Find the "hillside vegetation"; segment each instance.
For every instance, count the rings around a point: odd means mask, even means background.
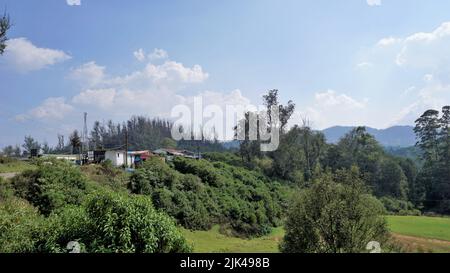
[[[39,160],[35,170],[29,170],[9,181],[0,180],[0,252],[68,252],[67,245],[74,240],[79,243],[82,252],[121,252],[125,253],[158,252],[187,252],[191,249],[178,229],[173,219],[164,213],[155,210],[150,199],[143,196],[130,195],[125,188],[117,190],[108,185],[90,180],[79,168],[64,161],[52,160]],[[114,184],[114,180],[109,183]]]
[[[197,160],[181,158],[175,158],[172,168],[158,159],[149,160],[133,174],[130,181],[130,188],[133,193],[146,195],[150,196],[155,207],[164,211],[176,218],[181,225],[188,229],[207,230],[215,224],[221,224],[234,235],[241,236],[261,236],[269,233],[271,228],[282,224],[282,214],[287,205],[289,188],[278,183],[271,181],[261,174],[241,167],[237,167],[221,162],[209,162],[205,160]]]

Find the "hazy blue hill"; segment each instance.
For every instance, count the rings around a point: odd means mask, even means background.
[[[235,140],[231,141],[226,141],[222,143],[222,146],[226,149],[232,150],[237,149],[239,149],[240,145],[240,142]]]
[[[414,146],[416,142],[414,131],[412,126],[394,126],[386,129],[377,129],[369,127],[366,127],[368,132],[369,133],[375,136],[375,137],[383,146],[396,147],[407,147]],[[356,127],[346,126],[335,126],[326,129],[322,131],[325,135],[328,142],[333,143],[338,142],[340,138],[350,131]]]

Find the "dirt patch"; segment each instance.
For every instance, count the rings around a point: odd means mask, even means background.
[[[393,236],[394,241],[401,245],[405,252],[410,252],[431,253],[450,253],[450,241],[439,240],[404,235],[392,233],[392,238]]]
[[[16,176],[18,174],[16,173],[0,173],[0,177],[2,177],[6,179],[12,178]]]

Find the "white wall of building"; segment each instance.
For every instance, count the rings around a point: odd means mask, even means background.
[[[105,154],[105,160],[110,160],[114,166],[121,166],[125,165],[125,151],[106,151]],[[134,156],[130,155],[128,155],[128,159],[127,164],[129,168],[134,162]]]

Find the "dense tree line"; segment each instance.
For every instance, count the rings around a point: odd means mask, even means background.
[[[418,206],[423,206],[425,209],[448,214],[450,213],[450,106],[444,106],[440,115],[439,111],[433,110],[426,111],[420,118],[416,120],[416,124],[415,131],[418,137],[418,141],[416,146],[422,150],[421,158],[423,162],[423,166],[418,175],[416,184],[413,190],[413,199]]]
[[[410,148],[404,156],[398,156],[393,152],[385,149],[367,132],[365,127],[357,127],[343,137],[335,144],[327,144],[323,133],[312,130],[304,121],[302,126],[296,125],[288,130],[282,127],[279,148],[272,152],[261,152],[260,147],[261,141],[247,139],[241,142],[239,153],[242,163],[250,169],[259,169],[272,178],[285,180],[302,188],[306,188],[312,185],[314,172],[321,172],[330,171],[334,173],[344,169],[349,170],[354,166],[358,167],[362,178],[372,194],[382,200],[391,212],[404,214],[408,213],[417,214],[417,209],[442,213],[450,213],[450,144],[449,131],[450,107],[446,106],[439,117],[439,111],[431,110],[427,111],[417,120],[415,131],[419,140],[413,155]],[[286,107],[279,104],[277,97],[278,93],[272,90],[263,99],[266,105],[274,106],[280,108],[280,119],[283,125],[287,123],[295,106],[290,102]],[[252,115],[261,115],[261,113],[247,113],[242,123],[246,125],[241,128],[235,127],[236,135],[240,129],[247,138],[247,127]],[[277,125],[269,123],[269,128]]]
[[[128,138],[129,148],[133,150],[154,149],[161,147],[164,139],[171,138],[172,123],[170,121],[159,119],[151,119],[139,116],[136,116],[121,124],[109,121],[105,124],[96,121],[93,126],[90,135],[91,148],[96,149],[120,147],[124,147],[127,136]]]

